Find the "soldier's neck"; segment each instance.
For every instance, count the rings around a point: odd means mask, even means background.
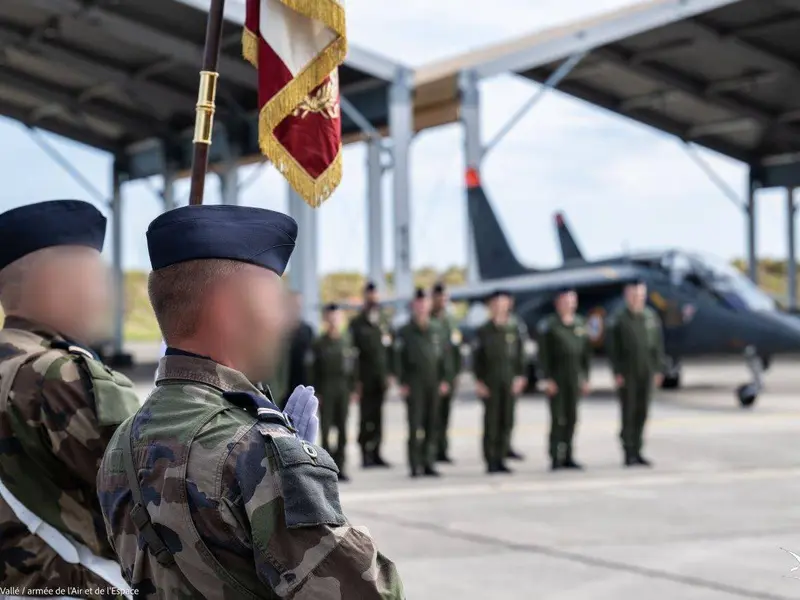
[[[574,323],[575,315],[571,313],[560,313],[559,316],[560,320],[566,325],[571,325]]]

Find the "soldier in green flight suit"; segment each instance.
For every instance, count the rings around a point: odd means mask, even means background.
[[[509,324],[517,329],[519,333],[523,357],[523,373],[527,374],[527,368],[529,364],[530,356],[528,350],[530,339],[527,327],[522,319],[519,318],[514,312],[514,300],[512,296],[510,300],[509,317]],[[505,455],[506,459],[521,461],[525,459],[523,454],[513,449],[511,445],[516,414],[517,397],[515,396],[512,400],[509,425],[508,443]]]
[[[523,341],[518,327],[510,319],[511,297],[506,290],[497,290],[488,299],[490,319],[477,330],[473,344],[473,368],[476,381],[476,391],[485,404],[484,421],[483,450],[489,473],[511,473],[510,469],[504,463],[508,452],[514,399],[523,391],[527,383],[525,372]]]
[[[621,404],[621,437],[625,459],[624,466],[651,466],[650,461],[642,457],[643,434],[653,387],[660,385],[663,376],[664,352],[661,322],[657,313],[646,305],[647,289],[644,281],[638,280],[626,284],[624,291],[625,307],[610,320],[607,336],[608,351]]]
[[[551,419],[549,446],[552,471],[563,468],[583,469],[573,458],[573,438],[577,417],[577,406],[580,396],[587,394],[591,353],[590,343],[583,317],[576,315],[578,300],[576,292],[572,289],[562,289],[557,294],[554,303],[556,312],[542,320],[538,327],[539,365],[542,371],[544,390],[549,400]]]
[[[422,474],[429,476],[440,476],[433,466],[436,457],[438,409],[440,396],[448,392],[451,367],[451,355],[446,350],[445,334],[439,323],[431,318],[431,306],[430,299],[423,289],[417,289],[411,306],[412,314],[411,320],[398,331],[395,340],[394,372],[407,405],[409,434],[408,443],[408,457],[411,477],[416,477]]]
[[[391,466],[381,457],[380,448],[382,437],[382,419],[384,399],[388,387],[389,369],[389,357],[391,352],[392,338],[388,325],[381,314],[377,288],[373,282],[368,282],[365,287],[363,308],[359,315],[353,319],[349,328],[351,340],[358,351],[359,358],[357,392],[360,398],[360,424],[359,443],[362,449],[363,468]]]
[[[445,285],[437,282],[432,289],[432,307],[431,318],[442,328],[444,351],[450,353],[451,363],[450,375],[447,380],[448,391],[439,398],[437,456],[437,462],[454,463],[448,452],[448,430],[454,391],[455,380],[461,370],[461,334],[452,317],[448,312],[449,298]]]
[[[347,425],[349,404],[357,382],[356,349],[352,346],[347,332],[343,331],[343,315],[338,305],[330,304],[325,307],[323,318],[323,333],[313,342],[310,352],[308,370],[310,374],[310,383],[314,388],[320,403],[321,419],[321,446],[329,452],[339,468],[339,481],[350,481],[344,470],[347,438]],[[331,443],[332,429],[336,429],[337,439],[335,450]]]

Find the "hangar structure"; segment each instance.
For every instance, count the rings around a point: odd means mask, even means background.
[[[785,188],[786,194],[790,309],[797,308],[794,189],[800,186],[800,0],[648,0],[595,18],[527,36],[470,53],[416,71],[417,95],[443,103],[457,96],[464,130],[466,166],[478,170],[483,157],[541,97],[540,90],[486,146],[480,138],[479,81],[501,74],[512,73],[563,92],[680,138],[690,152],[695,145],[705,147],[749,165],[749,186],[741,195],[730,189],[696,154],[692,155],[709,176],[739,206],[745,219],[749,276],[754,282],[757,276],[755,202],[758,189]],[[474,250],[470,229],[468,259],[470,280],[476,281]]]
[[[367,142],[368,274],[380,284],[384,283],[381,182],[384,172],[392,170],[395,293],[409,296],[413,285],[411,268],[409,158],[411,141],[416,131],[456,122],[463,124],[467,168],[479,169],[481,160],[550,87],[678,137],[690,147],[701,145],[748,164],[751,181],[743,197],[723,188],[740,206],[745,218],[750,277],[756,279],[755,198],[758,189],[778,187],[786,188],[790,265],[795,265],[793,188],[800,187],[800,6],[800,0],[650,0],[611,13],[534,34],[414,70],[351,45],[340,75],[344,143]],[[113,154],[112,197],[113,257],[118,304],[113,353],[121,357],[123,344],[121,212],[124,182],[156,176],[163,177],[162,199],[166,210],[176,205],[173,182],[189,172],[197,86],[208,0],[3,0],[0,10],[0,113],[35,129],[43,129]],[[241,57],[239,40],[244,19],[244,0],[227,0],[215,132],[211,152],[211,171],[220,177],[223,203],[239,202],[238,166],[264,160],[258,149],[256,121],[256,74]],[[480,140],[479,81],[508,72],[544,84],[490,142]],[[299,222],[301,234],[290,267],[291,284],[305,295],[307,317],[314,322],[318,295],[316,214],[289,190],[289,210]],[[790,268],[790,305],[796,305],[794,269]],[[469,245],[470,278],[475,279],[474,244]]]

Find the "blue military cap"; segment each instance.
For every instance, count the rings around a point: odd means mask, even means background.
[[[502,296],[511,297],[511,292],[506,289],[501,288],[493,290],[488,296],[486,300],[491,300]]]
[[[371,292],[376,291],[377,287],[375,283],[372,281],[368,281],[365,286],[364,288],[364,292]]]
[[[151,222],[146,234],[152,270],[156,270],[187,261],[203,259],[222,259],[250,263],[270,270],[280,275],[284,272],[294,248],[297,235],[297,223],[291,217],[275,211],[260,208],[225,205],[202,205],[181,207],[164,213]]]
[[[424,288],[418,287],[416,287],[414,292],[414,296],[413,297],[415,300],[424,299],[428,296]]]
[[[556,294],[554,295],[558,296],[576,291],[574,287],[568,286],[562,286],[562,287],[556,290]]]
[[[83,246],[102,251],[105,236],[107,219],[93,204],[77,200],[53,200],[22,206],[0,214],[0,269],[33,252],[54,246]]]
[[[433,295],[442,295],[446,291],[446,287],[444,283],[444,282],[439,281],[441,282],[436,282],[433,287],[432,290]]]

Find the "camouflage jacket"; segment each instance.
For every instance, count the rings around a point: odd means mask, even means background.
[[[0,334],[0,381],[13,379],[7,401],[0,400],[0,479],[19,501],[47,523],[85,545],[99,556],[116,559],[107,541],[95,487],[96,474],[103,452],[117,425],[138,408],[139,402],[127,378],[106,368],[87,350],[72,344],[49,329],[15,317],[8,317]],[[31,534],[5,502],[0,498],[0,587],[43,588],[73,587],[80,589],[106,587],[105,583],[79,564],[67,563],[41,539]],[[19,366],[14,377],[15,364]]]
[[[393,563],[380,555],[367,531],[348,524],[340,508],[336,465],[324,450],[301,441],[286,427],[258,415],[258,408],[268,405],[268,398],[239,372],[200,357],[169,355],[160,360],[157,386],[141,409],[112,439],[98,474],[98,489],[108,534],[120,560],[125,578],[137,592],[136,598],[203,598],[222,600],[257,598],[402,599],[402,586]],[[121,432],[131,426],[134,462],[149,517],[176,561],[173,567],[163,567],[147,549],[131,518],[132,496],[125,472]]]

